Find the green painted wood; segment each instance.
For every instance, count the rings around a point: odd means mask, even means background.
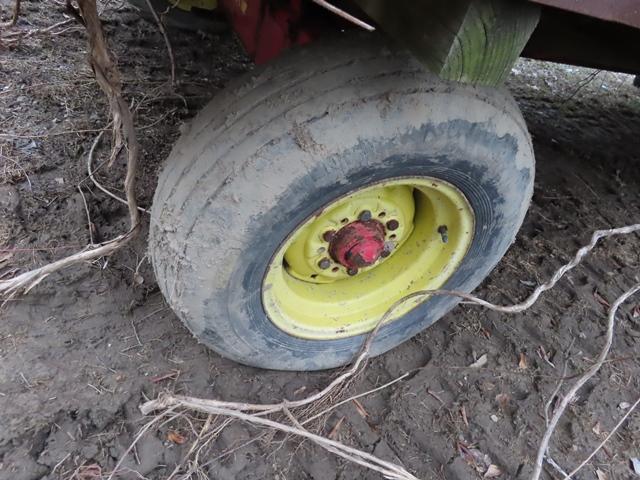
[[[444,79],[468,83],[496,86],[503,82],[523,49],[538,22],[540,13],[539,6],[513,0],[356,0],[363,10],[380,25],[381,29],[408,47],[416,57],[432,71]]]

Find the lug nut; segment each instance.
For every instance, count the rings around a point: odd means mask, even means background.
[[[358,273],[358,269],[354,267],[347,269],[347,271],[348,275],[353,276],[357,274]]]
[[[394,220],[389,220],[386,224],[387,229],[392,231],[396,230],[399,226],[399,222],[397,220],[393,219]]]
[[[393,251],[395,247],[395,243],[392,241],[386,241],[384,244],[384,248],[382,254],[383,257],[389,256],[392,251]]]
[[[372,216],[371,212],[369,210],[365,210],[359,213],[358,219],[361,221],[367,221],[371,220]]]
[[[331,265],[331,261],[327,258],[322,258],[318,263],[319,268],[323,269],[328,269]]]
[[[322,237],[324,241],[329,242],[335,237],[336,232],[333,230],[329,230],[325,232],[324,231],[323,237]]]

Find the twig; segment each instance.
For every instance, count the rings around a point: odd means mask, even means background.
[[[173,89],[175,89],[176,83],[176,73],[175,60],[173,51],[171,43],[168,36],[165,28],[162,22],[154,8],[150,0],[145,0],[148,7],[157,24],[159,30],[163,37],[166,47],[170,62],[171,72],[171,85]]]
[[[77,186],[77,187],[82,199],[84,206],[87,218],[89,234],[90,238],[90,245],[94,245],[94,239],[93,235],[94,225],[91,220],[87,202],[84,194],[80,185]]]
[[[568,475],[556,461],[548,455],[545,456],[545,461],[559,473],[564,476]]]
[[[581,90],[592,82],[603,70],[595,70],[585,77],[585,78],[578,82],[578,85],[571,94],[562,101],[560,105],[564,105],[577,95]]]
[[[138,345],[136,346],[143,347],[143,345],[141,341],[138,333],[136,328],[134,319],[132,318],[130,322]]]
[[[540,443],[534,468],[531,480],[538,480],[541,474],[543,461],[548,448],[550,439],[554,431],[561,416],[580,388],[591,378],[596,374],[603,364],[608,354],[612,344],[615,322],[615,318],[618,308],[631,296],[640,290],[640,282],[635,285],[618,297],[609,310],[605,343],[596,361],[573,385],[564,396],[558,407],[554,413]]]
[[[325,0],[312,0],[313,2],[322,7],[341,17],[354,24],[368,31],[375,31],[375,27],[359,19],[339,8],[331,4]]]
[[[565,474],[564,480],[570,479],[592,459],[596,454],[609,440],[638,406],[640,403],[640,397],[636,401],[628,410],[611,431],[605,438],[592,452],[582,463],[568,474]]]
[[[113,199],[121,203],[126,205],[128,204],[127,200],[117,196],[100,184],[95,176],[95,172],[93,170],[93,159],[95,154],[95,150],[101,139],[106,129],[102,129],[99,133],[94,140],[94,141],[87,156],[87,168],[88,176],[92,181],[95,186],[104,193]],[[142,212],[149,214],[149,211],[137,205],[137,209]]]
[[[561,388],[566,377],[569,361],[569,353],[575,341],[573,338],[570,344],[566,351],[565,356],[565,360],[562,373],[557,383],[556,387],[545,404],[544,413],[545,422],[545,426],[549,426],[549,412],[554,399],[558,394]]]
[[[67,25],[74,21],[71,19],[67,19],[56,23],[45,28],[32,29],[27,31],[17,31],[8,33],[3,36],[4,39],[13,39],[12,37],[28,38],[37,35],[48,33],[50,33],[53,35],[58,35],[69,29],[63,29],[63,30],[51,33],[52,31],[56,29]]]

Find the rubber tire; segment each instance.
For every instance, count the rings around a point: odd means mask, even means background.
[[[298,339],[278,329],[267,317],[261,303],[261,283],[272,255],[291,231],[333,199],[359,187],[393,177],[416,175],[438,177],[456,185],[466,196],[475,211],[476,225],[473,242],[461,265],[443,288],[472,291],[490,272],[514,240],[532,196],[535,157],[525,123],[512,97],[506,91],[444,82],[428,73],[407,54],[390,49],[374,36],[362,39],[344,38],[291,51],[265,67],[249,73],[216,98],[199,114],[174,148],[159,179],[152,209],[149,251],[161,291],[173,309],[199,341],[224,356],[244,364],[271,369],[292,370],[317,370],[340,366],[354,359],[366,335],[326,341]],[[372,355],[381,354],[407,340],[446,314],[459,301],[440,295],[379,330],[372,347]]]

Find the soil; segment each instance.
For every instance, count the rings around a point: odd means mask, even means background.
[[[165,391],[230,400],[269,401],[299,397],[324,386],[336,372],[286,373],[244,367],[216,355],[198,343],[164,303],[145,255],[146,230],[133,244],[108,259],[73,268],[49,278],[27,295],[11,300],[4,308],[0,325],[0,480],[106,478],[146,421],[137,405]],[[637,235],[605,240],[577,269],[525,313],[509,316],[461,305],[434,326],[385,355],[374,359],[349,390],[355,394],[411,371],[411,376],[387,389],[336,409],[316,430],[405,466],[422,479],[481,479],[488,463],[498,466],[502,478],[527,478],[544,428],[544,407],[561,377],[575,375],[591,364],[603,342],[607,304],[640,279],[640,249]],[[0,277],[6,277],[71,253],[90,242],[85,197],[95,242],[113,237],[127,229],[126,207],[104,195],[87,180],[86,155],[98,130],[108,125],[108,108],[87,64],[84,29],[71,22],[52,31],[33,34],[5,47],[0,60]],[[538,165],[533,204],[513,247],[476,293],[494,302],[511,303],[522,298],[574,254],[594,230],[638,222],[640,210],[640,93],[629,76],[521,59],[507,82],[521,107],[533,137]],[[121,67],[127,98],[133,101],[143,154],[138,190],[141,206],[150,205],[159,168],[184,125],[218,91],[251,66],[231,33],[172,32],[179,82],[174,93],[168,85],[169,65],[163,41],[154,24],[146,21],[127,3],[111,2],[103,12],[106,32]],[[568,472],[600,442],[640,394],[640,297],[621,308],[610,362],[574,399],[552,440],[551,457]],[[201,479],[323,479],[380,478],[309,443],[270,434],[242,447],[262,432],[235,421],[203,450]],[[204,419],[195,416],[179,418],[145,434],[118,471],[118,479],[166,479],[191,446]],[[628,461],[640,455],[640,415],[636,411],[576,479],[636,479]],[[26,1],[17,27],[3,32],[28,32],[65,20],[59,4]],[[110,147],[106,141],[99,146],[95,162],[101,183],[122,194],[123,159],[110,168],[103,166]],[[469,366],[486,354],[487,363],[479,369]],[[10,4],[2,0],[2,18],[8,19]],[[548,465],[544,478],[561,478]]]

